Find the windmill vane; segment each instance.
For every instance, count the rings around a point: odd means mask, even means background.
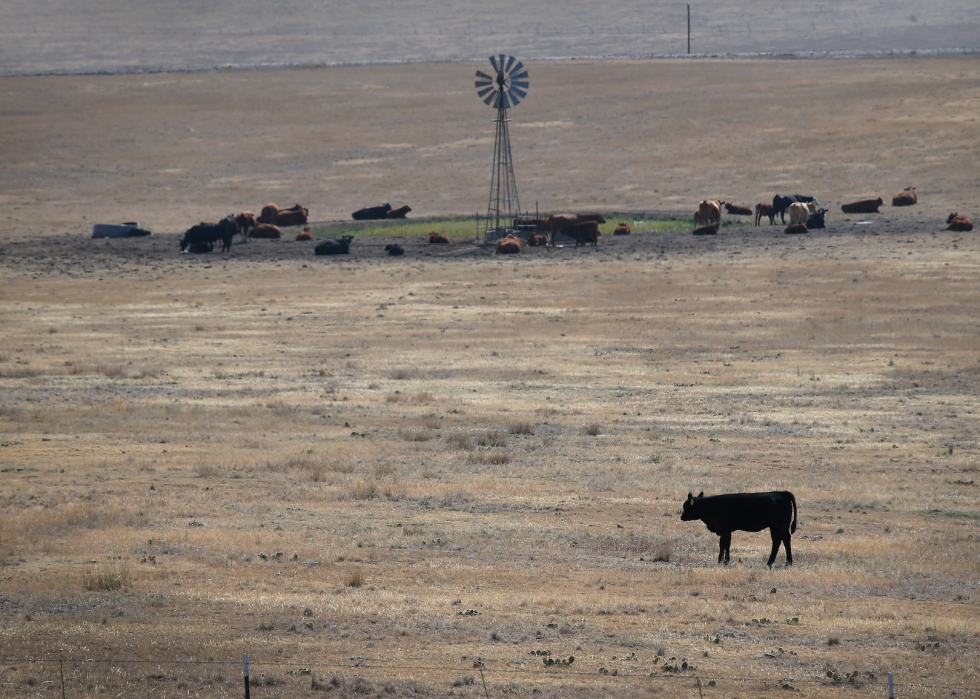
[[[488,105],[496,109],[508,109],[520,103],[526,96],[529,84],[528,77],[528,71],[524,68],[523,63],[512,56],[507,56],[500,54],[489,59],[493,68],[494,76],[477,69],[475,84],[478,96]]]

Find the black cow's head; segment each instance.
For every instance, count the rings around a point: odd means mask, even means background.
[[[700,516],[698,512],[698,501],[704,497],[703,490],[696,498],[689,492],[688,497],[683,506],[683,510],[681,518],[682,521],[691,521],[700,519]]]

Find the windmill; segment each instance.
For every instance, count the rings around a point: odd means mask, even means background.
[[[528,81],[528,72],[520,61],[511,56],[500,55],[489,57],[493,70],[493,76],[477,69],[475,84],[478,96],[488,105],[497,110],[494,151],[490,194],[484,235],[491,234],[500,238],[510,226],[515,214],[520,215],[520,206],[512,160],[507,115],[508,109],[518,104],[527,95]]]

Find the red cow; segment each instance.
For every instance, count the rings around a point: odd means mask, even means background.
[[[275,224],[279,209],[273,202],[263,207],[260,214],[256,219],[257,223],[270,224]]]
[[[548,236],[543,234],[529,233],[527,239],[527,246],[548,246]]]
[[[256,227],[256,220],[254,215],[250,212],[244,212],[235,216],[234,220],[242,237],[243,241],[247,241],[250,236],[249,231]]]
[[[728,214],[733,215],[748,216],[752,216],[753,212],[750,208],[734,205],[730,203],[725,202],[724,205],[726,210]]]
[[[391,210],[386,213],[386,218],[390,219],[394,219],[396,218],[401,219],[405,218],[407,213],[411,211],[411,209],[408,205],[404,205],[404,206]]]
[[[313,240],[312,232],[309,227],[305,227],[301,232],[296,235],[296,241],[309,241]]]
[[[603,224],[607,221],[598,213],[588,213],[584,214],[564,214],[552,215],[546,220],[545,225],[550,232],[551,245],[555,246],[556,235],[559,233],[564,233],[564,229],[568,228],[577,223],[584,222],[595,222],[598,224]]]
[[[899,206],[910,206],[917,203],[917,196],[915,192],[915,187],[910,186],[901,192],[895,195],[892,199],[892,206],[898,207]]]
[[[270,224],[258,224],[252,231],[250,236],[254,239],[258,238],[267,239],[277,239],[281,238],[281,231],[276,225]]]
[[[513,235],[509,235],[497,241],[495,254],[517,254],[521,252],[521,243],[520,239]]]
[[[792,223],[791,225],[785,228],[784,233],[787,234],[801,234],[808,233],[808,229],[804,223]]]
[[[450,240],[447,236],[439,234],[433,232],[430,233],[428,242],[431,244],[450,244]]]
[[[597,246],[598,239],[601,234],[598,228],[598,223],[594,221],[584,221],[575,224],[568,228],[563,230],[564,234],[572,238],[576,241],[576,247],[582,246],[586,243],[590,243],[593,247]]]
[[[873,199],[860,200],[845,204],[841,208],[844,213],[852,214],[873,213],[879,213],[878,209],[883,203],[883,199],[880,197]]]
[[[704,222],[701,213],[699,209],[695,209],[693,216],[694,224],[695,228],[698,228],[702,226]]]
[[[722,201],[702,200],[698,208],[701,215],[701,223],[705,225],[709,225],[716,220],[720,226],[721,210],[721,206],[727,202]]]
[[[275,218],[275,224],[279,226],[289,226],[306,224],[308,219],[308,209],[301,208],[297,210],[280,210]]]
[[[768,217],[771,225],[774,225],[774,218],[777,212],[772,205],[762,203],[758,203],[755,208],[755,226],[759,226],[762,218],[764,216]]]
[[[692,234],[697,236],[708,235],[716,235],[718,232],[718,224],[714,224],[712,225],[706,225],[700,226],[696,228],[692,231]]]
[[[625,235],[631,235],[631,230],[627,222],[619,222],[613,233],[614,236]]]
[[[955,212],[950,214],[947,220],[947,224],[949,224],[946,230],[966,232],[973,230],[973,223],[966,215],[962,215]]]

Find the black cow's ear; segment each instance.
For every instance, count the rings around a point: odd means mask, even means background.
[[[703,490],[700,494],[699,492],[698,498],[703,498],[704,496]]]
[[[694,500],[693,495],[689,492],[687,503],[685,504],[689,505],[693,505],[694,504]]]

